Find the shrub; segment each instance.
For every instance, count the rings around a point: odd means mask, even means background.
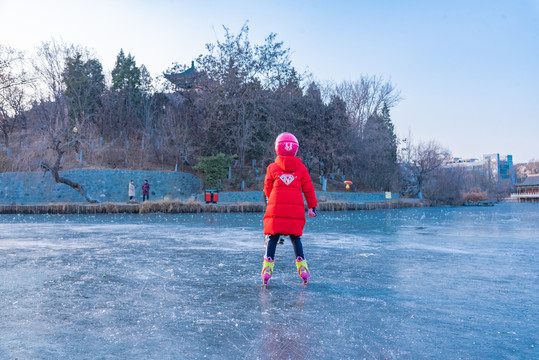
[[[464,201],[477,202],[485,201],[489,199],[487,192],[477,189],[463,194]]]
[[[231,156],[221,153],[212,156],[202,157],[198,158],[198,162],[193,168],[202,174],[205,180],[205,184],[206,188],[212,188],[220,190],[222,187],[222,182],[226,179],[228,172],[228,168],[231,162],[237,156]]]

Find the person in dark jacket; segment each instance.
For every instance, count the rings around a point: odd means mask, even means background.
[[[142,186],[143,199],[143,203],[145,200],[149,200],[149,194],[150,186],[147,179]]]
[[[277,243],[281,235],[289,235],[295,252],[297,270],[306,285],[310,275],[305,258],[301,241],[304,226],[306,221],[305,214],[304,195],[307,202],[309,217],[315,217],[317,202],[313,184],[307,169],[300,159],[295,156],[299,148],[299,144],[295,136],[289,133],[282,133],[276,138],[275,149],[277,156],[274,163],[270,164],[267,169],[264,186],[264,192],[268,199],[266,210],[263,221],[264,225],[264,234],[269,236],[263,264],[262,277],[265,286],[273,274],[274,256]]]

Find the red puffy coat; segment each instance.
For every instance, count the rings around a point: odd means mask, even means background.
[[[317,206],[317,201],[312,181],[306,167],[301,161],[301,159],[294,156],[277,156],[275,162],[269,165],[266,173],[264,189],[265,194],[268,198],[268,202],[264,218],[264,234],[280,234],[301,236],[305,223],[305,209],[302,191],[304,195],[309,208],[313,208]]]

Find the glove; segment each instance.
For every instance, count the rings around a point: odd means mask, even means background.
[[[308,211],[308,216],[311,218],[313,218],[317,216],[315,209],[317,208],[309,208]]]

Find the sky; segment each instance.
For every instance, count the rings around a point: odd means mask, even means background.
[[[271,32],[291,50],[293,66],[301,72],[307,71],[322,82],[358,81],[362,75],[381,76],[400,91],[403,100],[390,111],[398,138],[411,138],[413,143],[433,141],[446,148],[456,157],[481,159],[485,154],[513,155],[513,162],[520,163],[539,158],[539,0],[360,0],[354,1],[284,0],[230,0],[226,1],[140,0],[0,0],[0,43],[21,50],[31,51],[44,42],[53,39],[84,46],[93,51],[103,65],[105,71],[111,71],[120,48],[133,55],[138,65],[144,64],[155,78],[175,63],[188,64],[206,51],[205,45],[224,39],[223,25],[236,35],[247,22],[251,44],[261,44]]]

